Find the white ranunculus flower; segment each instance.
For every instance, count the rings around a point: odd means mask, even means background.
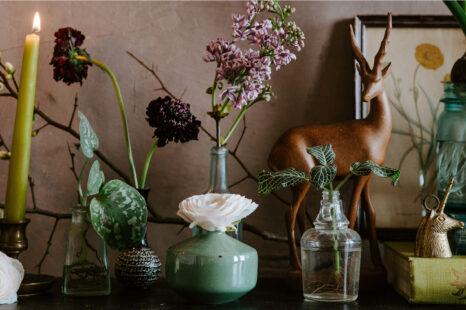
[[[198,195],[190,197],[182,201],[179,205],[179,209],[177,215],[190,223],[190,228],[197,226],[209,231],[226,231],[227,229],[236,230],[234,223],[239,221],[255,211],[258,205],[251,200],[240,195],[232,194],[212,194]]]
[[[2,252],[0,252],[0,304],[9,304],[13,303],[17,301],[17,292],[23,279],[24,275],[24,269],[20,261],[16,259],[11,258]]]

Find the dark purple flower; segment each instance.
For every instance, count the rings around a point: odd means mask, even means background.
[[[86,50],[80,48],[85,38],[85,37],[81,32],[70,27],[66,27],[58,30],[55,34],[55,44],[53,56],[50,63],[54,68],[53,72],[54,78],[57,81],[63,80],[63,82],[69,85],[76,82],[82,84],[82,80],[87,77],[88,66],[92,65],[91,63],[75,59],[75,56],[79,55],[88,58],[90,58]]]
[[[166,96],[165,98],[160,97],[150,102],[147,108],[146,114],[147,116],[146,120],[148,121],[150,126],[156,128],[153,136],[158,138],[158,146],[161,147],[165,146],[170,141],[181,142],[183,143],[192,140],[197,140],[201,121],[196,120],[195,116],[191,114],[190,105]]]

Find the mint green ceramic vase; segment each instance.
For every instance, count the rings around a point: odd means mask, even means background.
[[[255,249],[219,231],[212,232],[201,229],[199,234],[173,246],[167,250],[166,275],[168,284],[180,294],[190,299],[201,303],[218,304],[234,301],[252,290],[255,286],[257,281],[258,257]]]

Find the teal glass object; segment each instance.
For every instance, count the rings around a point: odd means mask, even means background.
[[[466,218],[466,111],[465,107],[466,101],[466,84],[462,83],[444,83],[444,98],[440,101],[444,103],[444,110],[438,118],[437,129],[437,191],[439,197],[443,197],[450,178],[454,177],[455,181],[451,190],[446,206],[445,211],[458,220],[462,220]],[[453,254],[462,255],[466,254],[466,229],[453,231]]]
[[[168,285],[187,298],[200,303],[211,304],[219,304],[226,303],[236,300],[250,291],[256,286],[258,269],[258,255],[255,249],[219,231],[211,232],[199,228],[199,233],[195,236],[171,247],[167,250],[166,267],[166,277]]]
[[[322,192],[321,208],[314,222],[314,228],[308,229],[301,238],[301,253],[303,290],[304,300],[327,302],[350,302],[356,300],[358,296],[361,256],[361,239],[358,233],[348,227],[349,222],[344,214],[338,192],[333,192],[332,198],[327,190]]]
[[[103,239],[94,230],[90,222],[88,208],[84,208],[80,206],[76,206],[72,208],[72,218],[67,238],[65,262],[63,270],[63,284],[62,291],[64,295],[81,296],[92,296],[109,295],[111,291],[110,272],[108,261],[108,252],[107,247]]]
[[[228,148],[224,147],[212,147],[210,150],[210,169],[209,184],[208,188],[204,194],[213,193],[224,194],[229,194],[230,192],[228,184],[228,171],[227,166],[228,152]],[[227,232],[227,234],[236,239],[242,242],[243,238],[243,224],[241,220],[236,226],[237,229],[236,232]],[[194,226],[193,233],[194,237],[198,232],[198,228]]]

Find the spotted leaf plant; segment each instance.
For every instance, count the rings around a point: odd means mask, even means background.
[[[139,244],[146,232],[147,212],[146,204],[144,199],[135,188],[119,180],[111,180],[105,184],[105,177],[103,171],[100,170],[100,164],[97,159],[93,162],[89,172],[86,190],[82,189],[82,181],[84,173],[99,146],[99,140],[88,120],[83,113],[78,112],[80,120],[79,131],[80,129],[80,144],[81,150],[86,159],[78,178],[78,190],[81,208],[88,208],[87,202],[89,197],[93,196],[89,205],[90,217],[91,222],[95,230],[106,242],[112,249],[119,250],[125,249]]]
[[[289,187],[293,187],[303,182],[309,182],[315,189],[328,191],[332,197],[334,192],[339,190],[352,176],[366,176],[372,173],[380,177],[390,178],[394,187],[396,185],[400,176],[400,171],[396,169],[384,166],[380,166],[369,160],[362,163],[358,162],[353,163],[350,167],[350,173],[334,188],[333,183],[337,174],[337,167],[334,162],[335,160],[335,154],[331,144],[326,145],[311,147],[307,148],[307,152],[314,157],[318,164],[313,167],[310,172],[297,171],[295,168],[291,167],[276,172],[263,170],[259,174],[258,192],[261,194],[269,194],[274,191]]]

